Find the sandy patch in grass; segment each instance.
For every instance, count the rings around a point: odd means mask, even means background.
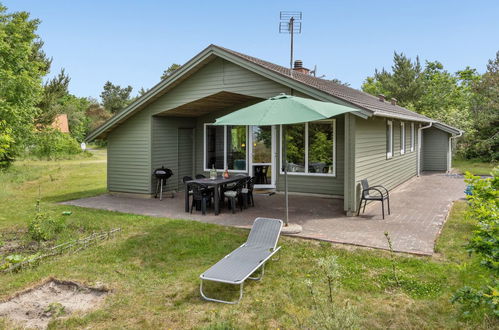
[[[109,292],[103,288],[91,288],[72,281],[62,281],[55,279],[49,279],[39,285],[16,294],[9,299],[0,303],[0,317],[6,317],[12,321],[25,327],[32,328],[45,329],[52,318],[68,316],[76,312],[87,312],[100,304]]]

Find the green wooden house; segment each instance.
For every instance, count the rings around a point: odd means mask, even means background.
[[[463,134],[460,130],[398,106],[395,100],[385,100],[383,96],[376,97],[355,89],[312,76],[298,61],[293,69],[287,68],[215,45],[210,45],[177,70],[138,99],[88,135],[87,141],[106,137],[108,141],[108,188],[110,192],[150,195],[154,192],[156,182],[151,171],[162,166],[172,169],[174,175],[168,182],[167,190],[183,191],[182,177],[208,172],[213,166],[220,171],[228,168],[229,172],[259,174],[258,187],[283,191],[283,178],[281,158],[281,140],[286,137],[289,142],[289,191],[295,193],[344,198],[344,209],[349,215],[355,211],[359,193],[359,181],[367,177],[372,184],[381,184],[391,189],[424,171],[445,171],[450,169],[452,138]],[[281,127],[261,126],[211,126],[215,118],[281,93],[305,97],[346,105],[359,110],[326,121],[294,125],[282,136]]]

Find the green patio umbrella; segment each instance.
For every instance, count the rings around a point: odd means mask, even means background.
[[[305,98],[282,94],[241,109],[224,116],[217,119],[214,125],[253,125],[260,126],[293,124],[328,119],[335,116],[349,112],[357,111],[356,109],[338,104],[313,100]],[[285,189],[286,211],[286,215],[285,224],[288,225],[289,216],[288,207],[287,160],[286,154],[284,156]],[[285,144],[282,149],[286,152]]]

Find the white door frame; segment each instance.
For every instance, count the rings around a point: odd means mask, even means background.
[[[270,165],[271,171],[271,180],[270,184],[255,184],[255,188],[276,188],[276,174],[279,169],[275,167],[277,164],[275,154],[276,156],[276,126],[272,124],[271,133],[271,162],[267,163],[253,163],[253,143],[252,126],[248,126],[249,132],[248,136],[249,144],[249,175],[254,177],[253,169],[253,165]],[[259,125],[262,126],[271,126],[269,125]]]

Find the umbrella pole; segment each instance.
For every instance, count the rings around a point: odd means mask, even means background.
[[[287,139],[285,133],[286,132],[283,132],[284,139],[283,140],[283,144],[284,156],[283,154],[284,162],[284,168],[285,196],[285,207],[286,213],[285,222],[285,226],[288,226],[289,222],[289,210],[288,189],[288,180],[287,169],[288,165],[287,160]],[[285,126],[285,125],[282,126],[282,127],[284,131]]]

